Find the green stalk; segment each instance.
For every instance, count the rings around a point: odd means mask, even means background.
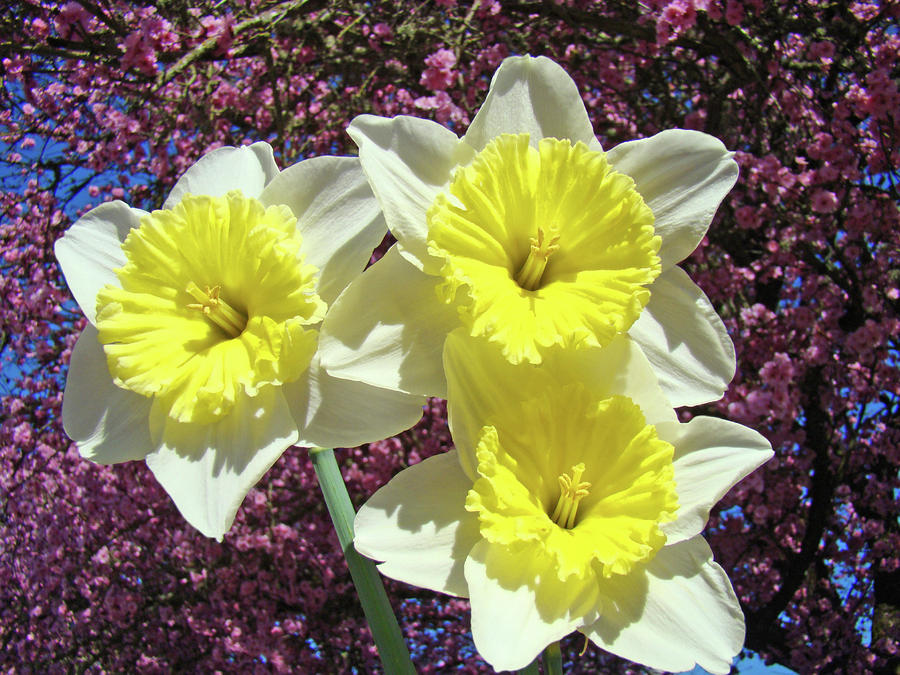
[[[517,675],[540,675],[539,662],[539,658],[536,658],[533,662],[524,668],[520,669],[516,671]]]
[[[332,449],[310,448],[309,453],[330,515],[362,607],[369,625],[383,665],[386,675],[415,675],[408,650],[374,562],[360,555],[353,546],[353,522],[355,513]]]
[[[547,646],[543,653],[543,667],[544,675],[562,675],[563,671],[562,658],[560,646],[559,642],[554,642]]]

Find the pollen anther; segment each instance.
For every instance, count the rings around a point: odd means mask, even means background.
[[[558,228],[554,225],[547,228],[546,234],[543,227],[538,228],[537,237],[530,238],[530,249],[526,259],[515,278],[516,283],[522,288],[529,290],[536,290],[540,285],[547,264],[552,254],[559,250],[558,244],[560,237]]]
[[[187,304],[188,308],[200,311],[208,319],[232,338],[238,337],[243,331],[247,323],[247,317],[230,306],[225,300],[220,297],[220,286],[216,285],[212,287],[207,286],[205,291],[192,281],[187,286],[186,291],[199,302]]]
[[[572,467],[572,475],[564,473],[558,477],[561,491],[558,501],[551,517],[552,520],[563,528],[570,529],[574,526],[579,502],[588,495],[592,484],[580,480],[585,470],[585,466],[582,462]]]

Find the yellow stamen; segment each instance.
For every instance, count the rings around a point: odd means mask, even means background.
[[[585,470],[585,466],[582,462],[572,467],[572,477],[565,473],[558,477],[561,493],[551,518],[555,523],[567,529],[571,529],[574,525],[579,502],[588,495],[592,485],[588,482],[579,481]]]
[[[538,228],[537,237],[530,238],[530,250],[528,256],[517,274],[515,279],[518,285],[527,290],[536,290],[539,286],[548,261],[552,254],[559,250],[558,242],[560,238],[558,229],[555,225],[548,228],[549,237],[545,232],[543,227]]]
[[[220,286],[216,285],[212,287],[206,286],[205,292],[195,283],[191,280],[185,290],[199,302],[187,304],[187,308],[201,311],[203,315],[232,338],[238,337],[243,331],[247,323],[247,317],[230,306],[225,300],[220,297]]]
[[[584,656],[588,648],[589,644],[589,640],[587,635],[584,635],[585,640],[584,645],[582,649],[579,654],[579,657]]]

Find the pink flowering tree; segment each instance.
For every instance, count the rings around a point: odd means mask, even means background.
[[[574,76],[604,147],[676,126],[708,131],[736,151],[742,176],[687,268],[724,317],[738,352],[738,372],[724,399],[701,410],[751,426],[770,438],[777,457],[732,490],[713,515],[706,535],[734,584],[747,618],[747,648],[801,672],[891,672],[900,665],[900,530],[898,526],[900,237],[898,217],[900,6],[892,2],[712,0],[456,2],[367,3],[344,0],[166,3],[142,6],[109,0],[60,3],[18,0],[0,16],[0,60],[3,76],[0,122],[0,214],[2,346],[0,456],[0,664],[39,670],[370,672],[378,662],[304,451],[289,450],[249,495],[223,544],[205,538],[187,525],[141,462],[104,469],[81,459],[60,428],[60,401],[70,350],[84,322],[53,260],[52,244],[79,214],[105,200],[120,198],[145,209],[157,208],[177,177],[203,153],[217,146],[268,140],[283,166],[312,155],[354,152],[344,129],[356,113],[425,115],[459,131],[470,121],[501,58],[514,53],[547,54]],[[487,672],[467,637],[466,604],[393,583],[389,589],[420,672]],[[401,468],[451,446],[442,403],[435,400],[417,427],[399,437],[339,454],[352,495],[361,502]],[[630,668],[572,638],[564,643],[573,672]]]

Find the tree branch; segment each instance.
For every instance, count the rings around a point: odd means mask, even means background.
[[[807,371],[801,387],[806,399],[805,414],[806,445],[815,451],[810,492],[811,502],[806,519],[806,528],[799,553],[788,558],[782,573],[782,582],[780,588],[766,605],[747,616],[747,635],[746,646],[755,650],[766,650],[779,641],[774,634],[780,631],[778,619],[804,581],[817,556],[820,542],[833,509],[834,480],[830,468],[830,442],[829,421],[820,399],[820,387],[822,383],[822,373],[818,366]]]

